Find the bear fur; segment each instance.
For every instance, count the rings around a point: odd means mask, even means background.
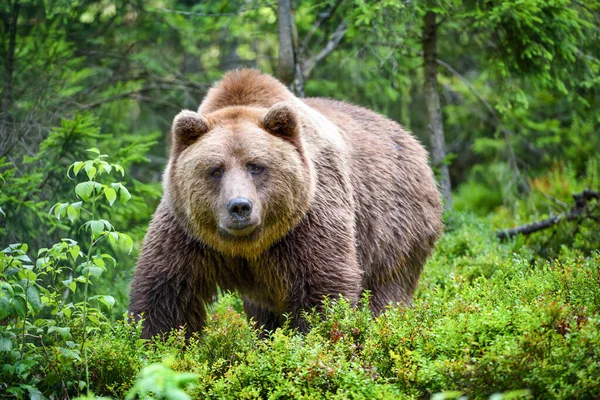
[[[184,326],[189,334],[201,330],[205,319],[205,304],[214,298],[218,287],[240,292],[247,316],[265,329],[272,330],[281,325],[284,313],[291,318],[292,325],[303,331],[308,328],[300,313],[320,305],[324,296],[343,296],[355,303],[366,289],[371,292],[370,308],[378,314],[389,302],[409,305],[424,264],[442,230],[440,197],[424,149],[415,138],[395,122],[364,108],[329,99],[298,99],[277,79],[254,70],[238,70],[229,73],[209,91],[197,112],[183,111],[173,121],[171,154],[164,176],[164,196],[152,219],[133,278],[130,311],[137,317],[144,315],[143,336],[148,337]],[[237,208],[231,199],[238,199],[246,208]]]

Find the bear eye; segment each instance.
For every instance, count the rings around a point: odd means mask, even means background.
[[[264,167],[256,164],[249,164],[247,165],[248,171],[252,174],[259,174],[264,171]]]
[[[224,173],[223,168],[219,167],[214,167],[209,171],[209,175],[213,178],[220,178],[223,174]]]

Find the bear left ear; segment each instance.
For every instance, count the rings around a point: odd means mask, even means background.
[[[206,120],[199,114],[195,112],[187,110],[182,110],[174,119],[172,129],[173,143],[183,147],[190,145],[209,130]]]
[[[262,122],[263,128],[270,133],[283,139],[295,142],[299,134],[299,123],[297,115],[289,103],[281,102],[272,106],[265,115]]]

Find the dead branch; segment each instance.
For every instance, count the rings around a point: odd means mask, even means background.
[[[505,229],[498,232],[496,234],[499,239],[507,239],[515,236],[521,234],[527,235],[541,230],[549,228],[565,220],[575,220],[585,216],[585,212],[588,208],[588,203],[593,200],[600,202],[600,193],[592,190],[583,190],[585,191],[573,195],[574,204],[570,211],[543,220],[509,229]]]
[[[315,65],[321,61],[334,51],[343,38],[346,32],[347,26],[343,21],[331,36],[328,42],[322,50],[314,56],[311,57],[303,63],[302,73],[304,78],[307,79]]]

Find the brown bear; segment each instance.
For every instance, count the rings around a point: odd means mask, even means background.
[[[197,112],[183,111],[175,117],[172,128],[172,147],[168,166],[164,174],[164,196],[152,219],[133,278],[130,312],[144,317],[143,336],[148,337],[184,326],[188,333],[200,331],[205,320],[205,303],[212,301],[218,287],[240,292],[247,316],[265,329],[272,330],[281,325],[284,313],[291,318],[292,325],[304,331],[307,327],[301,312],[319,306],[325,296],[336,297],[341,294],[354,303],[366,289],[371,292],[370,308],[377,314],[390,302],[410,303],[424,264],[442,230],[440,197],[424,149],[416,139],[396,123],[364,108],[329,99],[299,99],[275,78],[253,70],[238,70],[229,73],[209,91]]]

